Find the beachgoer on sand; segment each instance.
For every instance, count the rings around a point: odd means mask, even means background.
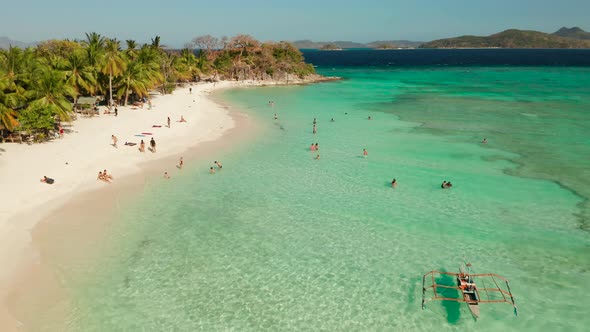
[[[48,176],[43,176],[43,178],[39,181],[42,182],[49,184],[53,184],[54,183],[54,179],[50,178],[46,177]]]
[[[182,169],[184,164],[183,157],[180,157],[179,164],[179,169]]]
[[[170,179],[170,174],[169,176],[168,172],[164,172],[163,178],[164,177],[166,179]]]
[[[103,171],[103,175],[105,179],[113,180],[114,179],[112,175],[108,174],[106,169],[104,170]]]
[[[167,124],[168,128],[170,128],[171,122],[170,117],[167,117]]]
[[[140,143],[139,150],[141,152],[145,152],[145,141],[144,143],[143,138]]]
[[[118,115],[118,111],[117,107],[115,107],[114,112],[115,117],[119,116]]]
[[[112,144],[116,149],[118,140],[117,137],[115,135],[112,135],[112,138],[113,144]]]
[[[178,122],[187,122],[185,118],[181,115],[180,121]]]
[[[150,141],[150,145],[152,150],[152,153],[155,153],[156,151],[156,143],[153,137],[152,137]]]

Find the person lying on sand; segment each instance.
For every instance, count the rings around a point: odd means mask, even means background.
[[[105,170],[107,169],[103,170],[103,175],[105,179],[113,180],[114,179],[112,175],[108,174],[107,175],[107,170]]]
[[[187,122],[185,118],[181,115],[181,117],[179,121],[180,122]]]
[[[53,184],[54,183],[54,179],[50,178],[46,177],[48,176],[43,176],[43,178],[39,181],[42,182],[49,184]]]
[[[123,145],[129,146],[133,146],[137,145],[137,143],[129,142],[125,142],[125,144]]]
[[[107,177],[106,178],[104,173],[99,171],[99,173],[97,177],[97,180],[100,180],[105,182],[110,183],[110,181]]]

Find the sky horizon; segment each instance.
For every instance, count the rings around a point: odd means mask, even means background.
[[[3,6],[8,14],[0,22],[0,35],[22,42],[34,42],[52,39],[85,39],[85,32],[95,32],[122,40],[133,39],[141,43],[149,42],[156,35],[161,36],[162,43],[171,47],[181,47],[195,37],[208,34],[218,37],[248,34],[262,41],[296,40],[369,42],[379,40],[400,40],[427,41],[464,35],[488,35],[512,28],[552,33],[564,26],[577,27],[590,31],[590,20],[586,17],[590,9],[590,0],[563,0],[559,3],[553,0],[497,0],[493,1],[457,0],[438,1],[434,0],[368,0],[347,3],[334,0],[315,1],[307,0],[292,1],[276,0],[270,5],[268,0],[249,0],[246,6],[238,0],[219,0],[214,3],[201,4],[188,0],[177,0],[172,3],[152,0],[144,0],[138,3],[119,2],[112,0],[82,4],[76,0],[55,0],[51,1],[32,0]]]

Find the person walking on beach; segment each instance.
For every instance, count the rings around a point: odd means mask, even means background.
[[[169,129],[171,125],[171,122],[170,117],[167,117],[167,125]]]
[[[117,144],[118,140],[116,136],[115,135],[111,135],[113,136],[111,137],[113,142],[113,147],[117,148]]]
[[[366,158],[367,158],[368,154],[367,150],[363,148],[363,157]]]
[[[115,107],[114,112],[115,117],[119,116],[118,115],[118,111],[117,107]]]
[[[141,152],[145,152],[145,144],[143,140],[143,138],[140,143],[139,150]]]
[[[183,157],[180,157],[179,164],[179,169],[182,169],[184,164]]]
[[[189,87],[189,94],[192,94],[192,87]]]
[[[155,153],[156,151],[156,143],[153,137],[152,137],[150,141],[150,144],[152,153]]]

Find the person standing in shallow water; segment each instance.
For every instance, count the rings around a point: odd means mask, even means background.
[[[365,159],[368,155],[368,154],[367,150],[363,148],[363,157],[365,157]]]
[[[394,178],[392,182],[391,183],[392,188],[395,188],[397,186],[397,182],[395,178]]]
[[[315,151],[315,147],[314,143],[311,143],[310,150],[311,151]]]

